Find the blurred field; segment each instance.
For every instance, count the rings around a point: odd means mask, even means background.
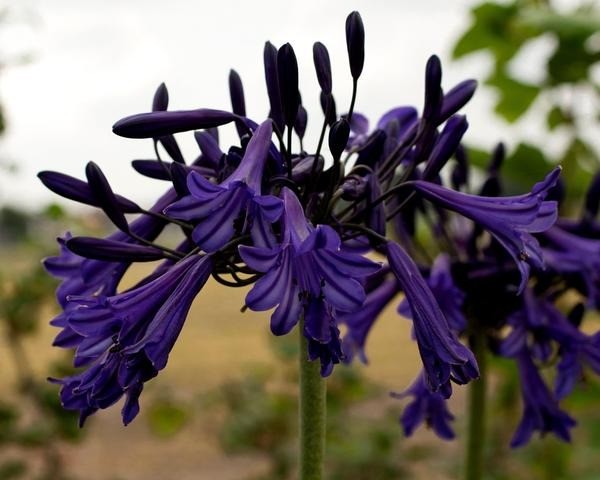
[[[228,381],[241,379],[255,368],[277,368],[268,333],[268,315],[251,312],[239,313],[246,289],[224,289],[210,281],[195,302],[181,337],[172,353],[168,367],[155,379],[149,383],[141,399],[142,413],[130,426],[124,427],[120,424],[119,405],[91,417],[85,427],[87,434],[82,443],[64,447],[62,454],[68,471],[80,478],[92,480],[119,479],[135,480],[192,479],[224,480],[246,478],[265,469],[265,459],[257,456],[224,457],[216,440],[218,421],[213,412],[207,415],[202,410],[201,395]],[[391,306],[377,325],[368,350],[370,365],[363,368],[366,378],[382,385],[386,391],[405,389],[420,367],[415,346],[410,339],[410,323],[399,317]],[[146,416],[151,401],[164,396],[185,401],[192,411],[189,422],[177,433],[167,438],[159,438],[150,430]],[[49,345],[56,331],[45,323],[39,334],[25,346],[33,361],[32,368],[41,379],[48,375],[48,364],[62,353]],[[369,417],[382,416],[386,406],[396,402],[384,395],[380,399],[357,406],[354,414]],[[131,283],[151,269],[152,265],[145,265],[128,274],[125,283]],[[0,387],[6,391],[15,379],[14,373],[4,367],[5,380]],[[425,431],[410,441],[431,443],[433,435]],[[11,365],[4,356],[8,348],[2,344],[0,360],[4,366]],[[49,305],[44,317],[49,321],[56,308]],[[461,402],[459,394],[454,402]]]

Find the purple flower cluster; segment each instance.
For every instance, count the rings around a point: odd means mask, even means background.
[[[588,372],[600,375],[600,331],[591,333],[581,328],[584,314],[599,307],[600,224],[597,219],[599,197],[600,174],[593,179],[586,198],[586,208],[580,220],[557,219],[557,201],[544,199],[558,197],[557,170],[552,172],[528,194],[515,197],[500,197],[502,186],[500,170],[505,150],[501,146],[494,153],[479,197],[417,180],[413,182],[423,197],[435,203],[432,223],[447,251],[440,255],[429,268],[423,264],[426,280],[453,332],[467,338],[475,334],[484,334],[489,354],[514,360],[520,381],[524,412],[510,444],[514,447],[525,445],[536,431],[543,435],[551,432],[564,441],[570,441],[570,431],[577,422],[560,407],[560,401],[569,395]],[[418,423],[426,422],[443,439],[454,437],[449,422],[452,418],[444,399],[422,389],[422,376],[401,397],[410,395],[415,398],[406,408],[401,420],[407,434],[412,433]],[[418,314],[409,303],[408,291],[399,311],[415,321]],[[395,225],[401,233],[411,230],[412,216],[407,216]],[[464,152],[457,154],[457,167],[465,169]],[[439,206],[462,215],[457,218],[441,213]],[[420,205],[414,204],[415,211],[427,216]],[[464,217],[474,221],[471,225],[464,223]],[[497,221],[506,214],[507,223]],[[465,181],[457,187],[466,189]]]
[[[168,92],[163,83],[155,93],[151,111],[118,120],[112,130],[122,137],[152,139],[157,159],[132,162],[139,174],[167,183],[166,191],[149,210],[114,192],[98,165],[87,164],[85,181],[47,170],[38,176],[56,194],[101,209],[118,231],[105,239],[66,235],[60,239],[61,254],[45,260],[47,270],[62,281],[56,294],[62,311],[51,323],[61,329],[54,344],[75,350],[74,365],[83,369],[74,376],[56,380],[64,407],[80,411],[81,419],[124,398],[123,421],[128,424],[140,410],[138,400],[144,385],[164,368],[192,302],[209,278],[229,288],[252,285],[243,309],[271,312],[271,331],[276,335],[287,335],[297,324],[308,345],[307,359],[320,362],[323,377],[331,374],[335,365],[357,356],[365,362],[368,333],[385,307],[403,292],[400,312],[412,319],[414,336],[424,366],[417,381],[404,393],[414,398],[402,420],[407,434],[424,420],[446,439],[453,436],[445,401],[452,393],[451,383],[465,384],[479,376],[476,358],[458,338],[468,329],[464,308],[474,295],[468,283],[478,275],[491,278],[519,304],[530,298],[532,272],[540,273],[547,255],[550,275],[562,275],[566,269],[580,288],[597,305],[597,271],[589,264],[581,271],[582,256],[596,251],[596,240],[581,236],[576,226],[554,226],[558,204],[545,199],[560,175],[558,168],[521,196],[474,195],[462,192],[469,171],[460,145],[469,123],[458,112],[473,95],[477,83],[469,79],[444,93],[440,61],[434,56],[428,60],[425,75],[425,100],[420,114],[412,105],[391,108],[370,131],[368,120],[355,110],[360,75],[365,61],[364,30],[360,14],[352,12],[345,26],[353,94],[347,112],[338,115],[327,48],[317,41],[313,51],[316,75],[321,90],[322,128],[314,149],[304,150],[308,115],[299,91],[298,66],[293,47],[264,44],[264,68],[269,108],[268,118],[258,122],[247,116],[241,79],[234,70],[229,77],[231,110],[204,109],[168,111]],[[596,338],[584,336],[570,320],[562,326],[529,319],[514,325],[505,349],[520,360],[528,416],[537,416],[520,427],[524,439],[535,429],[566,433],[571,425],[524,357],[545,347],[532,345],[526,337],[531,329],[542,328],[549,341],[561,343],[560,396],[571,389],[584,364],[597,369]],[[430,266],[422,260],[416,226],[420,216],[434,217],[432,235],[455,245]],[[120,279],[133,263],[160,261],[152,273],[135,286],[119,292]],[[186,164],[174,134],[192,130],[200,151],[193,161]],[[235,124],[240,143],[226,148],[219,145],[219,126]],[[168,224],[178,227],[182,239],[169,246],[156,240]],[[475,225],[471,237],[463,230],[451,233],[451,211]],[[440,172],[453,157],[457,162],[447,187]],[[512,326],[520,311],[516,307],[503,321]],[[467,258],[460,282],[455,271],[458,262]],[[478,238],[485,232],[490,234],[484,251]],[[374,262],[369,253],[383,254],[384,263]],[[535,302],[545,292],[535,288]]]

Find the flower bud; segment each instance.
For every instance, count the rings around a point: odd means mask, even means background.
[[[331,94],[332,90],[332,76],[330,59],[327,48],[320,42],[316,42],[313,46],[313,58],[318,81],[322,92],[326,94]]]
[[[86,175],[92,194],[102,209],[116,227],[125,232],[129,231],[129,225],[119,205],[118,201],[100,167],[93,162],[89,162],[86,167]]]
[[[298,66],[296,57],[293,49],[288,42],[278,50],[277,57],[277,67],[280,97],[284,120],[285,124],[288,128],[292,128],[295,122],[300,104],[300,98],[298,88]]]
[[[169,96],[167,88],[164,82],[159,85],[156,91],[153,100],[152,111],[163,111],[167,110],[169,101]]]
[[[438,116],[441,108],[442,100],[442,93],[441,84],[442,72],[441,63],[439,59],[436,55],[432,55],[429,59],[426,66],[425,81],[425,97],[423,113],[423,118],[427,120],[436,119]]]
[[[348,122],[344,117],[334,123],[331,128],[329,134],[329,148],[334,159],[339,159],[347,145],[350,133],[350,126]]]
[[[351,73],[354,80],[357,80],[360,76],[362,72],[364,64],[364,36],[365,36],[363,23],[360,15],[357,11],[353,11],[346,19],[346,40],[350,66]]]
[[[242,116],[246,116],[245,100],[243,87],[241,79],[239,75],[235,70],[231,69],[229,75],[229,88],[232,110],[236,114]]]
[[[278,76],[277,65],[277,49],[270,42],[266,42],[263,53],[265,79],[266,83],[270,106],[269,118],[273,120],[275,124],[280,131],[284,129],[284,122],[280,96]]]

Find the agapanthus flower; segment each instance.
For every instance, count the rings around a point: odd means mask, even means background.
[[[521,356],[545,363],[549,355],[536,355],[530,337],[536,334],[558,354],[557,397],[570,392],[585,366],[597,372],[596,336],[585,336],[570,316],[555,325],[546,320],[523,319],[524,299],[543,298],[551,304],[575,287],[581,294],[594,297],[595,278],[590,271],[582,288],[579,273],[558,270],[552,257],[544,272],[543,252],[560,255],[574,265],[587,253],[594,255],[592,231],[559,227],[578,237],[572,246],[549,230],[556,219],[557,201],[546,199],[558,176],[557,168],[527,194],[501,198],[500,168],[504,148],[497,149],[480,196],[459,192],[470,191],[467,149],[460,145],[470,123],[458,112],[473,95],[477,82],[469,79],[445,91],[439,57],[431,56],[425,67],[425,98],[420,109],[410,106],[393,107],[369,131],[369,120],[359,113],[358,81],[365,65],[364,28],[359,14],[354,12],[346,20],[347,49],[353,92],[347,114],[337,115],[328,48],[317,42],[313,49],[316,78],[321,89],[322,127],[314,150],[304,147],[309,116],[302,102],[297,57],[290,43],[280,47],[266,41],[263,57],[269,107],[268,119],[251,119],[241,77],[235,70],[229,71],[228,87],[232,110],[202,108],[169,112],[167,86],[161,84],[153,97],[152,112],[136,114],[114,123],[113,131],[124,138],[147,138],[155,148],[156,158],[132,162],[140,174],[169,184],[168,190],[149,211],[114,191],[97,164],[86,166],[87,182],[51,171],[39,175],[44,184],[63,197],[101,209],[118,231],[106,238],[70,237],[60,239],[61,254],[46,261],[49,272],[63,280],[57,294],[62,311],[51,323],[61,329],[54,344],[75,349],[74,364],[85,369],[72,377],[62,379],[61,398],[66,408],[78,410],[82,420],[100,408],[105,408],[126,396],[122,419],[128,424],[136,416],[143,386],[165,366],[191,304],[210,275],[222,288],[250,287],[242,309],[271,312],[271,331],[278,336],[302,326],[309,361],[320,361],[321,375],[327,377],[340,362],[356,356],[365,362],[369,333],[400,290],[405,297],[401,310],[413,320],[413,330],[424,367],[417,380],[403,395],[414,397],[401,420],[407,433],[427,421],[442,438],[452,438],[451,417],[444,402],[451,392],[451,383],[464,384],[480,375],[474,355],[458,338],[479,327],[496,347],[508,325],[515,340],[511,358],[519,358],[527,416],[519,438],[529,438],[527,427],[564,432],[570,426],[551,395]],[[131,264],[161,259],[160,265],[132,288],[119,292],[121,278]],[[174,135],[191,130],[201,152],[188,165]],[[219,145],[219,126],[235,124],[240,144]],[[156,240],[165,225],[175,226],[182,238]],[[541,415],[560,420],[563,429],[528,419]],[[585,224],[593,225],[595,197],[590,194]],[[386,255],[386,265],[371,260],[371,255]],[[519,291],[526,293],[517,298],[513,284],[521,276]],[[420,235],[420,225],[426,225],[431,235]],[[386,225],[393,224],[396,236],[394,239]],[[480,235],[487,229],[493,240]],[[476,228],[462,228],[474,220]],[[445,186],[449,176],[454,190]],[[450,176],[443,169],[455,168]]]
[[[246,225],[236,226],[236,222],[244,212],[253,213],[258,209],[269,221],[274,222],[281,213],[281,202],[273,195],[261,195],[262,187],[262,176],[271,143],[272,122],[268,120],[256,129],[246,148],[244,155],[238,167],[219,185],[212,183],[198,173],[193,171],[187,176],[187,184],[190,194],[167,207],[165,213],[177,219],[195,222],[192,237],[196,244],[208,252],[216,251],[232,239],[237,230],[243,230]]]
[[[551,362],[556,353],[560,359],[557,365],[557,373],[555,381],[555,393],[558,399],[564,398],[573,390],[578,380],[582,379],[584,366],[589,366],[595,373],[600,374],[600,332],[590,335],[579,330],[569,317],[561,312],[552,302],[550,298],[537,298],[532,291],[526,290],[523,299],[523,307],[509,316],[506,323],[511,326],[511,331],[500,345],[499,352],[502,356],[515,357],[525,354],[538,362]],[[578,315],[582,314],[581,304],[574,308],[573,314]]]
[[[511,442],[511,447],[519,447],[528,442],[534,431],[539,431],[542,435],[551,432],[565,441],[570,441],[570,429],[577,424],[570,416],[560,409],[558,403],[544,382],[532,360],[525,352],[516,357],[521,381],[521,389],[524,405],[524,409],[522,418]]]
[[[561,343],[560,350],[560,360],[557,366],[557,372],[554,391],[557,398],[560,399],[566,398],[573,390],[578,382],[583,378],[584,367],[589,367],[596,375],[600,375],[600,331],[592,335],[587,335],[577,330],[571,325],[563,324],[556,329],[562,328],[566,330],[575,329],[578,333],[570,332],[569,341]],[[561,334],[567,336],[567,332],[561,332]]]
[[[251,310],[262,311],[277,307],[271,318],[271,331],[277,335],[287,334],[303,316],[304,320],[304,335],[322,344],[328,344],[337,336],[336,329],[331,326],[330,316],[335,318],[337,312],[354,312],[360,309],[366,297],[364,289],[359,280],[379,270],[379,265],[358,254],[344,252],[341,248],[341,241],[338,235],[331,227],[324,225],[312,226],[308,221],[297,197],[290,189],[283,187],[282,194],[284,207],[281,243],[272,248],[240,246],[240,254],[245,263],[253,269],[264,274],[248,294],[245,303]]]
[[[456,285],[451,274],[450,257],[446,254],[440,254],[433,262],[430,273],[426,278],[426,282],[434,295],[442,311],[448,322],[449,327],[455,332],[460,333],[466,329],[467,323],[462,308],[465,297],[465,294]],[[407,299],[404,299],[398,308],[399,313],[408,318],[412,319],[412,312],[411,307]]]
[[[396,276],[412,312],[413,327],[420,354],[423,361],[426,383],[429,389],[434,392],[439,391],[446,399],[451,395],[451,389],[450,380],[460,384],[466,383],[479,375],[477,364],[472,352],[458,341],[456,335],[450,328],[447,321],[434,296],[413,261],[399,245],[390,241],[387,245],[387,253],[391,269]]]
[[[157,375],[166,365],[169,354],[180,332],[192,302],[210,275],[212,266],[210,257],[193,256],[182,261],[153,281],[112,296],[74,296],[67,300],[74,307],[67,310],[66,321],[68,327],[80,336],[74,359],[75,366],[86,366],[85,370],[73,376],[55,381],[61,384],[61,400],[66,409],[79,410],[81,425],[89,415],[102,408],[107,408],[125,395],[126,399],[122,414],[125,425],[133,420],[139,411],[138,399],[144,383]]]
[[[544,243],[543,250],[544,258],[548,266],[552,271],[563,274],[569,274],[581,276],[585,289],[585,294],[591,304],[600,304],[600,239],[586,238],[556,226],[543,233],[542,239]]]
[[[448,408],[446,400],[442,394],[438,392],[432,392],[427,386],[424,372],[421,372],[412,384],[404,391],[400,393],[391,393],[392,397],[399,399],[403,399],[407,397],[412,397],[412,401],[406,406],[401,416],[400,421],[403,427],[406,436],[411,436],[419,425],[424,423],[429,427],[442,439],[450,440],[454,438],[455,434],[450,424],[454,417]]]
[[[347,147],[349,149],[362,147],[368,142],[370,137],[378,131],[385,131],[391,133],[394,139],[398,140],[412,127],[416,125],[418,117],[415,107],[405,106],[394,108],[384,114],[377,122],[376,129],[372,132],[369,131],[369,121],[367,117],[360,113],[354,112],[350,121],[351,135]]]
[[[549,189],[554,186],[560,173],[560,168],[556,168],[541,182],[536,184],[528,194],[509,197],[483,197],[454,191],[430,182],[418,181],[413,182],[414,188],[424,197],[438,205],[457,212],[464,216],[473,220],[489,231],[514,259],[519,268],[521,279],[518,291],[522,292],[529,276],[530,266],[543,269],[544,263],[539,243],[532,233],[546,232],[557,220],[557,205],[555,201],[544,201]]]
[[[109,296],[114,294],[121,279],[131,263],[127,261],[119,262],[108,262],[85,258],[75,254],[67,248],[66,243],[73,237],[68,231],[64,236],[59,238],[60,252],[58,256],[45,258],[43,262],[44,266],[49,273],[62,281],[56,292],[57,300],[62,307],[66,307],[68,295],[102,295]],[[166,225],[165,221],[149,215],[145,214],[131,223],[130,228],[134,234],[149,241],[156,239]],[[159,212],[178,197],[173,189],[169,189],[156,203],[149,212]],[[139,244],[140,242],[128,234],[118,231],[107,238],[111,240]]]

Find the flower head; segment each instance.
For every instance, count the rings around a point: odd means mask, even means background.
[[[75,366],[87,366],[86,370],[73,376],[55,381],[62,385],[61,400],[66,409],[80,410],[80,423],[97,410],[110,406],[125,394],[127,398],[123,411],[123,423],[128,424],[139,412],[138,399],[144,384],[165,367],[170,352],[180,332],[192,302],[208,278],[212,267],[210,257],[194,256],[182,261],[154,280],[122,293],[110,296],[81,296],[69,298],[72,308],[67,309],[65,313],[67,327],[79,336],[74,362]]]

